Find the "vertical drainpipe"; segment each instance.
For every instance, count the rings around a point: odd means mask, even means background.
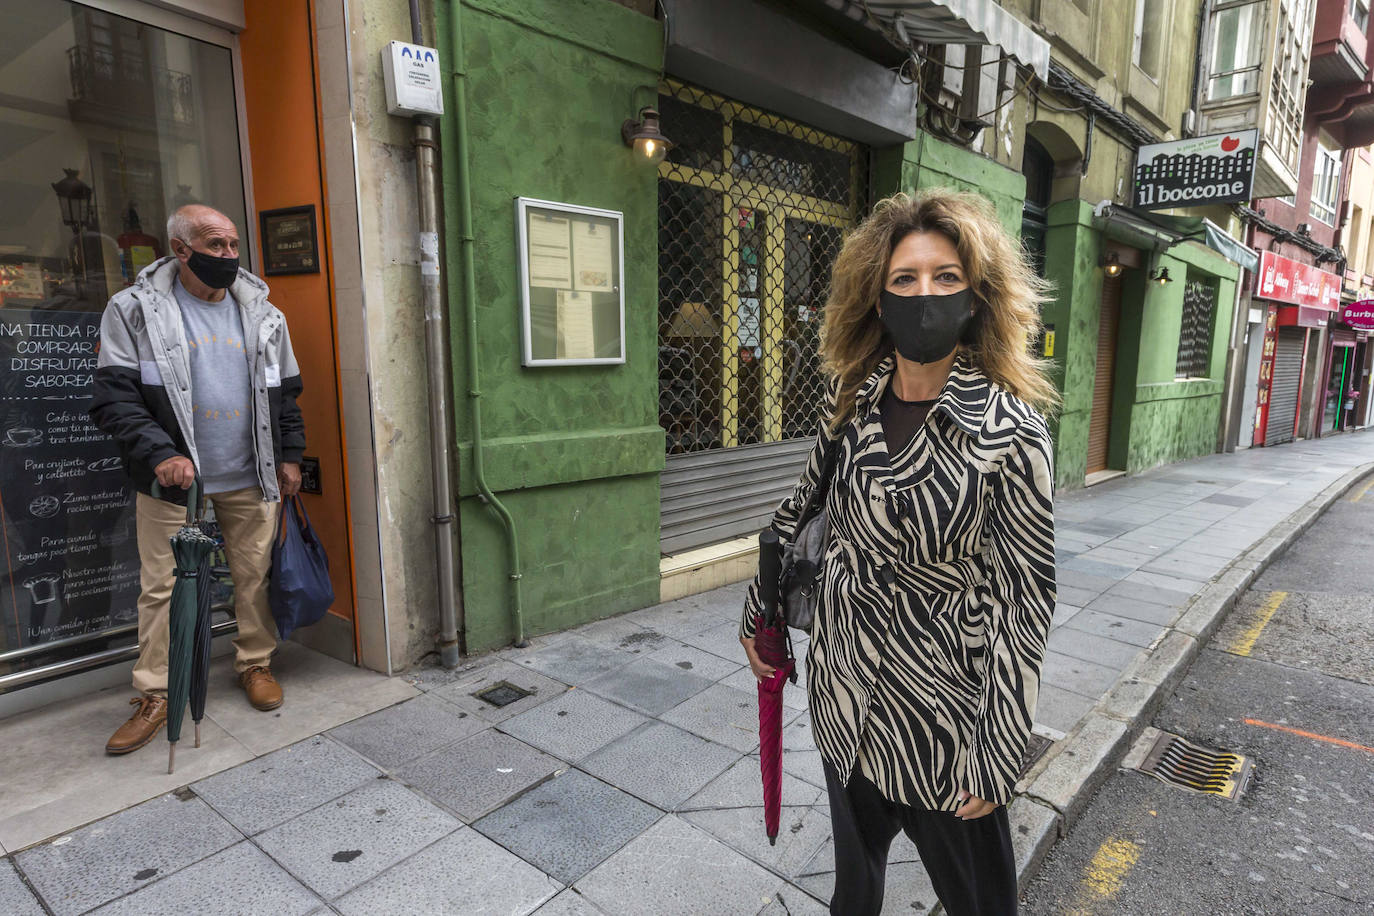
[[[447,339],[441,279],[438,226],[439,198],[433,120],[428,117],[415,118],[413,143],[416,155],[421,291],[425,322],[425,343],[430,431],[434,531],[439,612],[438,651],[442,665],[453,668],[460,662],[461,611],[457,600],[453,504],[450,475],[450,423]],[[425,45],[417,0],[409,0],[413,44]]]
[[[495,515],[505,531],[509,556],[510,614],[515,647],[527,647],[523,623],[520,553],[514,519],[487,484],[484,474],[477,313],[471,183],[468,154],[468,141],[465,58],[461,18],[462,0],[450,0],[450,36],[453,57],[454,136],[451,141],[457,165],[457,180],[460,208],[460,235],[464,281],[463,304],[464,308],[468,395],[472,441],[470,473],[480,500]]]

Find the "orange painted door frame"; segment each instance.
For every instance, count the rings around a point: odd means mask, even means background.
[[[309,0],[245,0],[246,29],[239,37],[242,65],[254,211],[247,218],[256,221],[260,211],[289,207],[314,206],[319,253],[319,272],[265,277],[271,289],[270,300],[285,313],[305,388],[300,403],[305,421],[308,456],[319,460],[320,495],[304,494],[308,512],[328,554],[336,599],[331,613],[352,625],[355,660],[357,655],[353,569],[347,499],[344,432],[342,425],[331,258],[326,207],[328,196],[323,160],[314,29],[314,4]]]

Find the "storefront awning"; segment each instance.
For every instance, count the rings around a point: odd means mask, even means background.
[[[1027,25],[992,0],[849,0],[826,0],[827,4],[866,21],[871,15],[908,39],[938,45],[996,45],[1024,65],[1032,68],[1042,81],[1047,81],[1050,56],[1050,45]]]
[[[1185,241],[1199,241],[1246,270],[1254,272],[1258,265],[1258,254],[1217,225],[1205,217],[1177,216],[1154,213],[1144,213],[1103,200],[1094,210],[1094,221],[1112,227],[1130,237],[1127,242],[1161,251]]]

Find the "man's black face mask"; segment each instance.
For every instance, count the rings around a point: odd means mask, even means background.
[[[884,290],[880,297],[880,319],[890,335],[899,354],[907,360],[918,363],[938,362],[954,350],[972,318],[972,290],[965,289],[955,293],[939,296],[904,296]]]
[[[240,262],[238,257],[217,257],[191,249],[191,253],[186,263],[194,275],[207,286],[213,289],[228,289],[236,280]]]

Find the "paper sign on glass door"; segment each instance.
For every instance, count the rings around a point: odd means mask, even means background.
[[[570,220],[566,218],[532,214],[529,218],[529,258],[530,286],[535,287],[566,289],[572,286],[572,270],[570,237],[569,232]]]
[[[611,229],[607,226],[588,221],[579,221],[572,224],[572,243],[574,263],[576,274],[574,286],[576,290],[591,292],[609,292],[613,290],[612,278],[614,274]]]

